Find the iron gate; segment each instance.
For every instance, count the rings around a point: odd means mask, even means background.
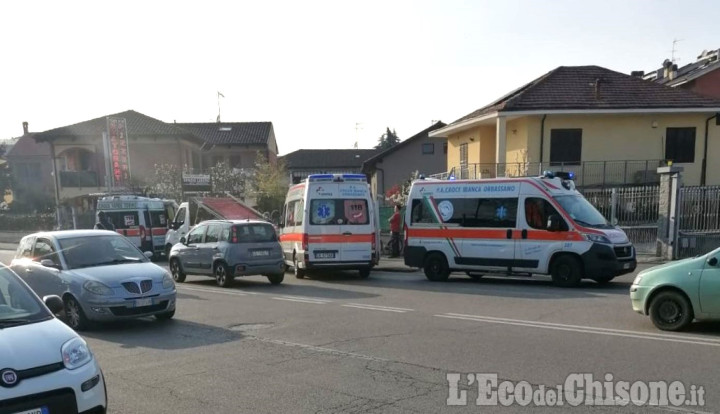
[[[675,250],[676,258],[679,259],[701,255],[720,247],[720,186],[712,186],[696,187],[681,187],[677,208],[678,238]]]

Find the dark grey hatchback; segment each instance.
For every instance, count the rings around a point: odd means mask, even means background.
[[[246,220],[209,220],[196,225],[181,242],[173,246],[169,255],[169,267],[175,282],[183,282],[188,274],[214,277],[219,286],[224,287],[231,285],[235,277],[257,275],[265,275],[273,285],[283,282],[285,270],[281,247],[274,227],[269,222]]]

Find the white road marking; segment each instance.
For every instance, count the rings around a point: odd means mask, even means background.
[[[182,287],[176,285],[176,290],[185,290],[202,292],[211,293],[217,293],[229,295],[240,296],[245,296],[249,293],[245,292],[242,292],[234,290],[217,289],[207,288],[199,288],[182,286]]]
[[[403,313],[413,311],[413,309],[401,308],[388,307],[375,305],[363,304],[352,303],[348,304],[341,305],[344,307],[372,310],[385,311],[390,312]]]
[[[434,315],[436,317],[500,324],[556,330],[612,336],[670,342],[720,347],[720,340],[711,338],[705,338],[675,335],[634,332],[633,331],[619,330],[552,323],[500,318],[472,315],[456,314],[448,313],[450,314]]]
[[[323,301],[307,299],[299,297],[272,297],[272,299],[279,300],[297,302],[301,303],[320,304],[326,304],[330,302],[328,301]]]

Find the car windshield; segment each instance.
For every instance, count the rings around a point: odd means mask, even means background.
[[[80,237],[65,238],[58,240],[62,254],[69,269],[75,269],[89,267],[131,263],[147,262],[148,260],[143,253],[125,238],[119,235],[104,235],[100,236]]]
[[[595,228],[613,228],[601,213],[583,197],[579,195],[572,195],[570,196],[557,196],[555,199],[576,223],[583,226]]]
[[[8,268],[0,264],[0,332],[4,328],[38,322],[52,318],[52,316],[42,304],[39,299],[26,285],[22,283],[18,276]]]

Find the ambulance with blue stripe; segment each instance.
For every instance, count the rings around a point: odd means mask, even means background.
[[[407,266],[423,268],[427,278],[432,281],[446,281],[452,271],[460,271],[475,279],[487,274],[521,275],[550,274],[555,285],[576,287],[584,277],[605,284],[617,276],[634,271],[637,264],[634,247],[621,229],[610,224],[575,188],[572,173],[556,173],[546,172],[543,176],[533,177],[472,180],[417,180],[412,183],[406,208],[404,261]]]
[[[362,174],[313,174],[304,181],[291,187],[287,194],[280,224],[280,240],[284,253],[286,265],[293,267],[296,278],[304,278],[308,272],[324,269],[340,270],[345,269],[358,270],[361,278],[367,278],[379,259],[379,219],[366,176]]]

